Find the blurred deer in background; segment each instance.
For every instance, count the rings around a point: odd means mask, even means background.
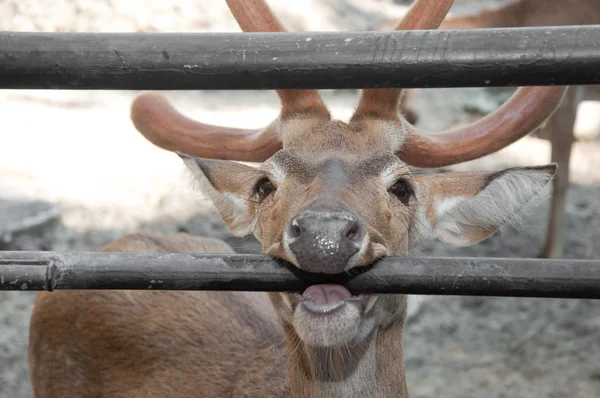
[[[278,90],[282,108],[278,119],[263,129],[245,130],[198,123],[178,113],[161,94],[145,93],[134,101],[131,115],[136,128],[153,143],[165,149],[177,152],[232,232],[237,235],[254,234],[260,241],[264,253],[284,260],[306,273],[337,274],[368,266],[383,256],[405,256],[421,241],[434,238],[459,246],[471,245],[490,236],[535,198],[543,197],[555,172],[555,165],[509,169],[496,172],[447,173],[438,175],[411,175],[408,166],[437,167],[477,158],[506,146],[538,127],[551,115],[563,97],[566,87],[522,87],[498,111],[472,124],[433,137],[405,122],[398,111],[402,89],[364,89],[357,109],[349,123],[333,120],[317,90]],[[407,397],[402,340],[407,298],[403,295],[354,295],[342,285],[324,284],[309,286],[305,291],[269,293],[158,291],[62,291],[39,294],[31,320],[29,356],[31,382],[36,397],[277,397]],[[104,251],[227,253],[233,250],[218,240],[181,234],[169,237],[130,235],[105,247]],[[262,0],[227,0],[230,9],[244,31],[283,31],[283,27]],[[452,0],[416,1],[397,29],[437,28],[452,4]],[[235,161],[263,162],[256,168]]]
[[[574,130],[578,107],[581,101],[588,99],[600,100],[600,86],[572,86],[561,105],[545,126],[545,135],[550,139],[552,148],[551,161],[559,165],[558,171],[553,183],[553,197],[545,243],[541,256],[549,258],[562,257],[564,250],[565,216],[566,195],[569,185],[569,166],[574,136]],[[520,0],[494,10],[486,11],[478,14],[447,19],[440,24],[441,29],[487,28],[552,26],[600,24],[600,2],[596,0]],[[402,111],[413,124],[417,121],[418,115],[411,105],[407,91],[402,106]],[[393,21],[385,21],[376,27],[382,29],[392,25]]]

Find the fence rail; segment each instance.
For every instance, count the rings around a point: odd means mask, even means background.
[[[175,253],[106,253],[90,252],[76,253],[0,251],[0,290],[39,290],[78,289],[187,290],[274,291],[299,291],[315,283],[333,282],[342,283],[354,292],[415,294],[575,298],[600,299],[600,260],[559,260],[504,258],[482,258],[392,257],[384,258],[369,269],[355,275],[317,276],[295,272],[284,263],[262,255],[206,255]]]
[[[201,34],[135,33],[0,33],[0,89],[89,89],[144,90],[246,89],[284,89],[301,88],[334,89],[385,87],[417,88],[422,87],[463,87],[600,84],[600,25],[582,26],[438,31],[265,33],[205,33]]]
[[[339,88],[401,87],[405,88],[600,84],[600,25],[584,26],[444,31],[366,32],[325,33],[164,34],[26,33],[0,32],[0,89],[153,89],[157,90]],[[289,291],[301,290],[313,283],[331,281],[342,283],[354,292],[576,298],[600,298],[600,260],[562,260],[495,258],[438,258],[392,257],[383,259],[369,269],[356,275],[309,276],[267,256],[134,253],[73,253],[0,251],[0,290],[115,289]]]

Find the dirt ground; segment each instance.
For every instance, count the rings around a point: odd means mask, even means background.
[[[128,108],[136,92],[4,91],[0,93],[3,125],[0,135],[0,201],[42,200],[61,205],[62,215],[60,222],[39,232],[18,235],[1,247],[7,250],[92,251],[132,230],[171,233],[181,230],[225,239],[240,252],[256,252],[256,241],[232,237],[205,199],[191,189],[178,157],[149,145],[134,129],[128,118]],[[586,300],[568,300],[452,297],[412,297],[413,308],[404,339],[409,387],[412,397],[474,398],[600,397],[600,303]],[[225,31],[237,29],[221,1],[143,1],[139,0],[94,2],[80,0],[6,1],[0,4],[2,30],[109,31]],[[587,101],[580,109],[577,131],[580,139],[575,145],[572,163],[572,182],[567,204],[566,258],[600,259],[600,173],[599,104]],[[389,1],[311,0],[295,2],[272,0],[273,8],[295,29],[327,30],[362,29],[381,18],[402,13],[406,7]],[[31,398],[26,361],[28,326],[34,293],[0,291],[0,397]],[[182,111],[208,123],[255,127],[268,123],[277,113],[277,97],[271,92],[230,92],[172,92],[166,93]],[[548,204],[533,209],[518,229],[508,228],[479,245],[458,250],[432,241],[415,251],[417,255],[527,257],[536,257],[543,245]],[[416,100],[423,126],[433,131],[469,120],[473,112],[487,113],[506,98],[506,91],[478,89],[419,90]],[[502,168],[517,165],[535,165],[549,162],[549,142],[529,136],[495,155],[454,167],[461,170]],[[327,91],[326,98],[336,116],[347,118],[356,104],[357,91]],[[507,1],[457,0],[456,12],[463,13]]]

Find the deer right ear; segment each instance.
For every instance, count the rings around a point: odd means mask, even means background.
[[[492,173],[481,172],[475,173],[451,173],[416,178],[423,193],[421,205],[424,219],[423,223],[428,231],[423,231],[425,235],[458,246],[468,246],[487,238],[496,232],[506,223],[519,221],[523,208],[533,204],[534,199],[547,199],[552,178],[556,170],[556,164],[546,166],[514,168]]]
[[[177,152],[191,173],[203,193],[208,195],[219,214],[232,233],[237,236],[245,236],[254,233],[256,225],[253,206],[248,206],[248,201],[257,172],[255,168],[232,161],[212,160],[202,159],[179,152]]]

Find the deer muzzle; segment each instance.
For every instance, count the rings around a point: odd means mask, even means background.
[[[367,232],[364,223],[350,211],[323,211],[305,210],[290,220],[288,224],[284,243],[295,258],[299,268],[307,272],[333,274],[340,273],[346,271],[353,257],[358,254],[365,245],[367,240]]]

